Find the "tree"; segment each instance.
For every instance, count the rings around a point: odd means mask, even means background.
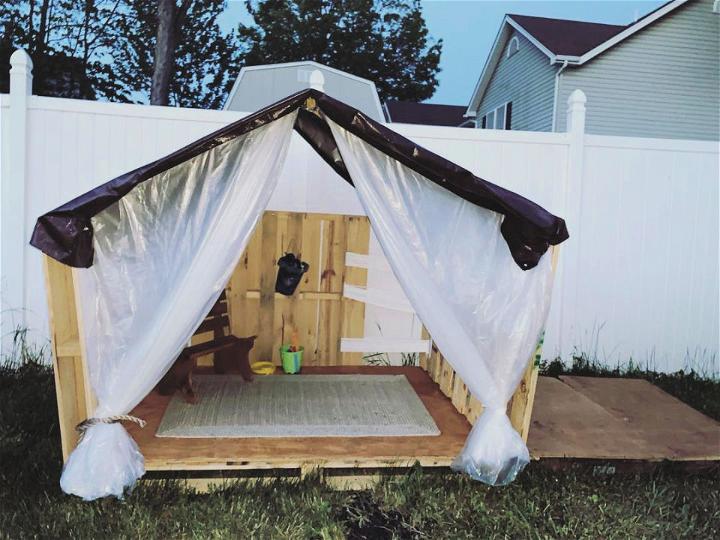
[[[120,15],[121,0],[22,0],[14,2],[4,2],[0,4],[0,22],[2,29],[0,40],[0,59],[6,67],[11,53],[18,48],[24,48],[33,60],[33,80],[34,92],[39,95],[92,99],[99,95],[111,99],[120,97],[107,68],[107,55],[115,39],[116,21]],[[7,68],[0,75],[0,85],[3,91],[7,91]]]
[[[375,81],[381,97],[420,101],[431,96],[436,88],[442,42],[429,39],[419,0],[247,0],[247,9],[255,22],[250,26],[239,25],[238,32],[222,32],[217,20],[226,7],[226,0],[19,0],[0,3],[0,61],[7,61],[15,48],[24,47],[34,61],[34,92],[41,95],[174,105],[188,107],[220,108],[240,66],[301,60],[314,60]],[[0,69],[0,90],[7,91],[7,69]]]
[[[154,2],[147,0],[125,0],[127,10],[120,22],[120,42],[112,51],[113,59],[112,68],[117,81],[135,101],[147,101],[147,93],[150,89],[150,103],[188,107],[220,108],[237,73],[238,46],[234,32],[223,33],[216,20],[226,7],[226,0],[161,0]]]
[[[226,6],[225,0],[22,0],[16,2],[0,2],[0,22],[3,31],[0,37],[0,61],[4,61],[5,69],[0,68],[0,90],[7,92],[9,78],[7,71],[9,57],[16,48],[22,47],[30,54],[34,64],[33,90],[38,95],[131,102],[167,104],[189,107],[219,108],[237,72],[238,47],[234,32],[222,33],[216,20]]]
[[[313,60],[374,81],[381,98],[421,101],[432,96],[438,84],[437,77],[443,40],[430,41],[419,0],[246,0],[247,9],[253,19],[253,25],[240,25],[238,31],[242,50],[240,60],[247,65]]]
[[[157,15],[158,19],[151,89],[151,104],[158,105],[167,105],[169,100],[170,82],[175,66],[175,50],[190,2],[189,0],[183,0],[180,6],[175,5],[175,0],[158,0]]]

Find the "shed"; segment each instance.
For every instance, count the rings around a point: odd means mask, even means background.
[[[286,63],[246,66],[241,69],[224,105],[224,109],[244,112],[259,110],[293,93],[313,87],[311,76],[321,77],[324,90],[331,95],[342,96],[347,104],[361,111],[374,120],[380,121],[384,119],[382,108],[374,82],[344,71],[312,61],[299,61]]]
[[[535,360],[549,306],[554,265],[545,252],[568,238],[565,222],[525,198],[482,179],[397,134],[364,113],[317,90],[302,90],[160,159],[108,182],[38,218],[31,243],[45,254],[58,405],[65,465],[60,484],[65,491],[90,499],[121,493],[147,471],[309,470],[372,469],[412,465],[449,466],[495,486],[510,483],[530,459],[525,443],[537,374]],[[207,321],[216,318],[223,324],[209,328],[216,339],[246,338],[256,331],[261,360],[278,361],[275,351],[295,333],[301,343],[314,332],[325,331],[324,348],[313,350],[301,375],[276,375],[247,382],[197,366],[192,371],[224,406],[185,428],[183,435],[158,433],[171,409],[182,418],[197,418],[208,401],[184,405],[178,396],[160,396],[156,386],[187,354],[189,341],[207,338]],[[361,288],[370,226],[408,300],[422,320],[432,345],[415,366],[367,367],[357,355],[339,353],[339,341],[363,320],[362,303],[344,294],[346,284]],[[265,212],[294,129],[345,181],[353,185],[368,217]],[[297,291],[288,296],[276,292],[276,263],[285,250],[309,260],[312,268]],[[388,404],[402,402],[408,413],[404,418]],[[242,414],[255,405],[258,422]],[[287,392],[295,392],[296,408],[287,405]],[[275,386],[270,402],[261,389]]]

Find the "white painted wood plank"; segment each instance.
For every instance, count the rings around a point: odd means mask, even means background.
[[[414,309],[407,299],[391,291],[371,289],[353,285],[344,284],[343,296],[347,298],[385,308],[410,313],[414,313]]]
[[[385,338],[341,338],[341,342],[340,346],[341,352],[358,352],[363,353],[374,352],[397,353],[430,353],[431,340],[412,339],[406,338],[401,339]]]
[[[369,269],[371,266],[375,269],[389,272],[393,272],[387,261],[382,257],[374,256],[350,252],[346,252],[345,265],[360,268]]]

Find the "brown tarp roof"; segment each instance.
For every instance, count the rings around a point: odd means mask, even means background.
[[[558,244],[568,238],[565,222],[524,197],[475,176],[465,169],[425,149],[351,107],[316,90],[310,89],[299,92],[208,135],[166,156],[120,176],[39,217],[29,243],[55,259],[73,267],[90,267],[93,262],[93,227],[91,218],[119,200],[139,184],[215,147],[294,111],[300,109],[294,128],[340,176],[352,184],[329,127],[323,117],[328,118],[371,145],[437,184],[470,202],[504,215],[501,231],[517,264],[524,269],[535,267],[550,245]],[[316,106],[311,112],[304,107],[308,98],[314,98]]]

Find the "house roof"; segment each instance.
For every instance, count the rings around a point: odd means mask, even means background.
[[[580,56],[625,29],[625,25],[613,25],[571,20],[557,19],[510,14],[509,17],[520,25],[555,55]]]
[[[516,31],[526,38],[549,58],[550,64],[582,65],[688,2],[690,0],[671,0],[631,23],[623,26],[568,20],[508,14],[504,18],[475,88],[466,112],[465,116],[475,116],[491,77],[513,32]]]
[[[401,101],[395,100],[387,100],[384,104],[385,117],[388,122],[399,123],[445,126],[457,127],[467,121],[464,117],[466,107],[455,105],[433,104]]]

